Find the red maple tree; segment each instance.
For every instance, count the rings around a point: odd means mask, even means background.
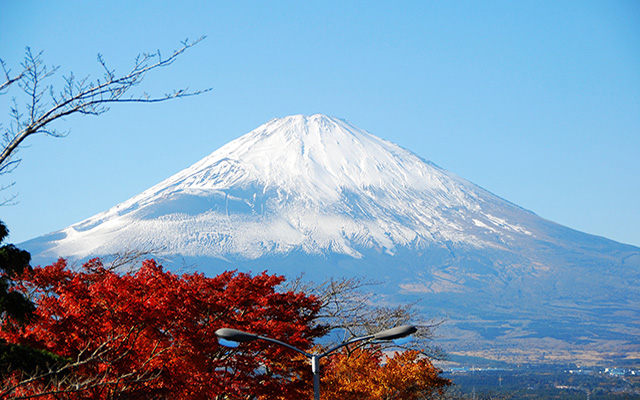
[[[289,349],[257,341],[232,349],[220,346],[214,332],[224,326],[280,338],[301,349],[309,349],[314,339],[324,334],[324,329],[313,322],[319,307],[318,301],[312,296],[291,291],[280,292],[277,287],[285,278],[264,273],[253,277],[245,273],[227,272],[209,278],[199,273],[179,275],[168,272],[151,260],[144,261],[140,270],[126,274],[119,274],[104,267],[98,259],[85,263],[80,271],[71,271],[62,259],[49,267],[35,268],[18,279],[18,288],[30,294],[37,304],[36,317],[26,326],[16,327],[7,319],[0,332],[0,337],[9,342],[46,350],[66,358],[68,365],[26,380],[17,374],[5,378],[2,396],[18,398],[36,395],[42,398],[95,399],[115,398],[138,399],[161,398],[188,399],[220,399],[299,398],[308,384],[300,379],[309,367],[303,360],[296,361]]]

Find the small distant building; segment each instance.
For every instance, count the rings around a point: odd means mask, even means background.
[[[569,370],[568,372],[571,374],[583,374],[581,375],[593,374],[594,372],[593,370],[589,369],[579,369],[575,370]]]
[[[606,368],[605,371],[605,373],[610,375],[613,376],[624,376],[627,374],[627,370],[619,368]]]

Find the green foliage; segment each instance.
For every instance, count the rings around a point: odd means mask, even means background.
[[[4,342],[0,342],[0,375],[8,374],[14,371],[21,371],[30,375],[45,371],[58,369],[70,361],[45,350],[36,349],[26,346],[13,344]]]
[[[21,292],[13,289],[14,279],[24,272],[30,270],[30,255],[27,251],[21,250],[10,243],[0,247],[0,321],[3,321],[6,328],[11,327],[16,328],[21,324],[28,322],[35,310],[35,305]],[[33,374],[39,371],[46,371],[59,365],[65,360],[47,351],[39,350],[23,345],[9,344],[2,341],[0,345],[0,376],[15,371],[19,371],[29,374]],[[9,232],[5,224],[0,220],[0,244],[7,237]]]
[[[0,247],[0,317],[3,319],[9,317],[19,322],[25,322],[35,309],[33,303],[26,298],[22,293],[11,290],[12,284],[12,279],[19,275],[30,268],[30,254],[26,251],[16,248],[13,244],[8,244]],[[0,220],[0,244],[8,236],[8,229],[4,223]]]

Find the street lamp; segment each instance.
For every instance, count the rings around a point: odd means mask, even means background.
[[[314,400],[320,400],[320,369],[319,360],[322,358],[347,345],[366,340],[371,341],[382,341],[398,339],[411,335],[417,331],[416,327],[409,325],[404,325],[386,330],[370,335],[357,337],[346,342],[340,344],[320,354],[311,354],[278,340],[229,328],[224,328],[218,329],[214,334],[219,338],[228,341],[239,343],[248,342],[260,339],[284,346],[304,355],[311,360],[314,386]]]

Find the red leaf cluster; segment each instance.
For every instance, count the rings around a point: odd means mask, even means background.
[[[138,271],[126,274],[119,274],[103,267],[98,259],[85,264],[80,271],[71,271],[62,259],[52,265],[34,269],[17,280],[19,288],[34,295],[37,306],[36,318],[21,329],[9,329],[7,323],[0,332],[0,337],[11,343],[27,345],[66,357],[74,364],[73,374],[86,380],[75,381],[83,390],[64,390],[66,399],[126,398],[131,399],[166,398],[181,399],[252,398],[298,398],[308,383],[299,379],[309,367],[304,360],[292,361],[292,350],[259,341],[244,344],[237,349],[230,349],[220,346],[214,333],[219,328],[230,327],[280,339],[300,349],[309,349],[314,338],[321,336],[325,331],[313,323],[320,304],[313,296],[294,292],[281,292],[276,288],[285,278],[264,273],[256,276],[235,272],[226,272],[214,277],[207,277],[198,273],[179,275],[166,271],[153,260],[146,260]],[[41,391],[47,383],[38,381],[15,389],[14,394]],[[61,398],[59,393],[50,397]]]

